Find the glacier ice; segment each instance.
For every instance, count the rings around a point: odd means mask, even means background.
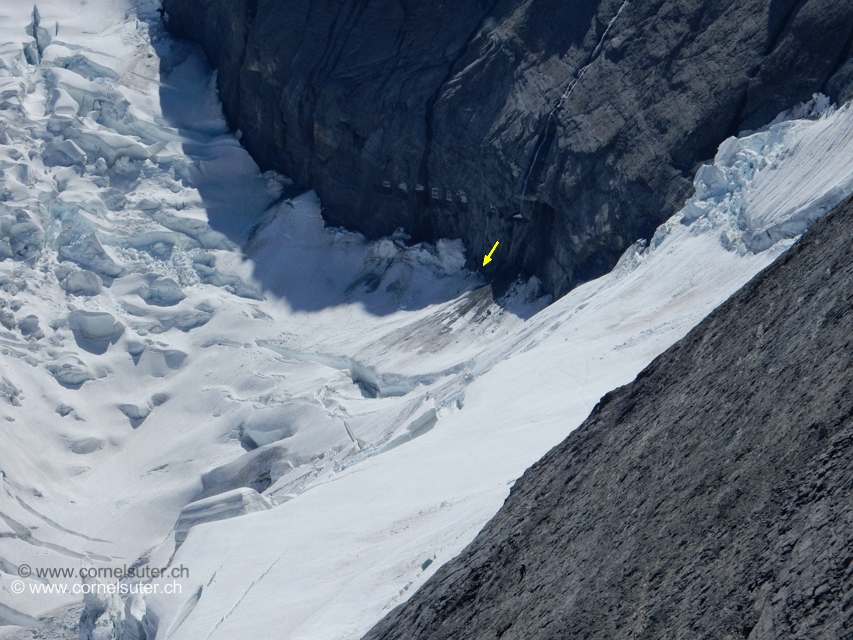
[[[185,541],[190,529],[200,524],[231,518],[250,513],[267,510],[273,507],[271,502],[252,488],[242,487],[193,502],[182,509],[175,527],[175,540],[177,545],[181,545]]]
[[[63,566],[108,565],[111,558],[143,566],[181,562],[193,569],[182,596],[86,600],[55,597],[21,599],[7,590],[7,574],[0,570],[0,602],[29,624],[48,611],[77,606],[84,633],[150,638],[159,625],[173,639],[262,635],[271,619],[281,637],[356,637],[462,548],[498,507],[511,481],[580,422],[604,392],[625,382],[788,246],[818,216],[850,192],[851,111],[817,96],[768,126],[723,143],[713,164],[697,172],[696,191],[683,212],[627,252],[613,272],[549,306],[535,279],[516,282],[499,305],[477,275],[465,270],[465,246],[455,238],[413,245],[402,231],[376,241],[324,224],[317,194],[288,192],[289,179],[259,169],[227,128],[215,91],[216,79],[193,50],[164,36],[154,1],[129,5],[103,0],[40,3],[39,24],[63,24],[58,34],[22,45],[22,33],[35,19],[28,6],[0,0],[0,345],[0,423],[14,428],[0,430],[0,511],[17,524],[14,539],[0,522],[4,562]],[[270,592],[291,606],[270,609]],[[45,541],[35,553],[26,538]]]
[[[103,290],[101,278],[93,272],[84,269],[82,270],[75,270],[59,280],[61,285],[69,294],[80,296],[94,296],[99,294]]]
[[[68,317],[68,324],[72,331],[79,334],[82,338],[97,341],[112,341],[118,338],[124,330],[124,325],[117,321],[111,314],[104,312],[90,312],[77,310],[70,313]]]
[[[683,221],[690,224],[700,219],[721,228],[721,240],[730,250],[760,252],[780,241],[794,238],[803,233],[811,223],[840,203],[853,192],[853,171],[847,159],[853,146],[849,124],[853,115],[849,104],[837,109],[831,106],[826,96],[816,94],[812,100],[787,112],[763,130],[727,140],[721,144],[713,164],[700,167],[695,179],[695,193],[682,211]],[[815,162],[817,158],[823,159],[819,165]]]

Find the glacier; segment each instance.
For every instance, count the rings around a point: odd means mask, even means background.
[[[92,638],[357,638],[468,544],[505,499],[513,480],[581,423],[604,393],[628,381],[794,242],[809,224],[853,193],[853,110],[818,95],[763,128],[723,142],[714,161],[697,171],[694,196],[652,238],[629,249],[612,272],[550,304],[534,279],[517,281],[499,300],[478,274],[465,270],[465,246],[453,239],[411,246],[403,232],[376,241],[324,224],[316,194],[294,192],[287,177],[260,170],[226,126],[216,92],[216,78],[195,49],[166,35],[154,0],[51,0],[33,8],[4,0],[0,2],[0,544],[0,638],[31,637],[29,626],[55,637],[78,637],[71,622]],[[21,575],[21,567],[187,567],[178,594],[96,597],[29,591],[32,584],[80,584],[80,580]]]

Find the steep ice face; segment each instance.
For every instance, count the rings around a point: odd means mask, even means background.
[[[324,225],[314,193],[283,199],[289,180],[260,170],[225,127],[212,75],[193,49],[164,37],[155,4],[100,0],[40,3],[39,11],[0,1],[0,426],[0,623],[24,626],[71,606],[83,632],[95,637],[224,638],[264,634],[272,624],[280,637],[356,637],[464,546],[500,505],[512,480],[579,423],[602,394],[633,376],[780,252],[833,201],[852,192],[844,163],[853,129],[849,109],[814,104],[763,131],[724,143],[713,167],[699,172],[696,195],[684,211],[661,228],[648,248],[634,247],[611,274],[577,289],[547,309],[535,280],[516,283],[499,306],[475,274],[464,271],[465,249],[457,239],[410,247],[403,233],[374,242]],[[33,585],[80,585],[80,579],[18,577],[20,567],[159,567],[188,566],[179,595],[109,597],[31,592]],[[823,174],[830,146],[837,162]]]

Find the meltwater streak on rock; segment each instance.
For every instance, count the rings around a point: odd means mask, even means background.
[[[262,167],[280,169],[302,186],[316,188],[328,220],[376,237],[404,228],[414,239],[463,238],[470,267],[477,267],[496,237],[505,244],[500,268],[528,270],[541,278],[549,291],[559,294],[610,270],[627,246],[651,233],[683,205],[695,170],[730,135],[766,124],[779,112],[822,91],[839,104],[849,99],[853,85],[853,6],[845,0],[750,0],[725,4],[709,0],[666,0],[628,5],[610,30],[599,54],[593,56],[622,0],[556,2],[552,0],[465,0],[449,5],[379,2],[288,0],[269,4],[246,0],[215,0],[203,5],[187,0],[165,0],[169,26],[199,41],[217,70],[224,107],[232,126],[243,131],[242,141]],[[564,89],[593,60],[552,119],[548,116]]]
[[[522,198],[526,195],[529,181],[537,165],[537,161],[543,149],[549,141],[548,131],[552,124],[557,113],[582,79],[601,51],[608,34],[619,17],[630,2],[626,0],[608,24],[598,44],[592,53],[589,62],[581,68],[577,75],[566,88],[557,104],[547,117],[544,131],[540,138],[522,186],[521,194]]]
[[[365,636],[366,640],[468,638],[740,638],[774,640],[813,637],[850,638],[853,628],[850,520],[853,516],[853,356],[848,345],[853,325],[852,200],[848,200],[819,222],[798,243],[636,377],[634,382],[605,395],[582,426],[523,475],[499,512],[462,554],[439,570],[409,602],[396,609]]]

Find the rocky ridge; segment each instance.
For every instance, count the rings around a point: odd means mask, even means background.
[[[582,426],[525,473],[513,488],[503,508],[461,555],[443,567],[406,603],[397,608],[365,636],[366,640],[468,638],[747,638],[751,640],[807,638],[853,638],[853,561],[851,531],[853,516],[853,358],[850,347],[853,318],[851,234],[853,227],[853,202],[849,200],[819,222],[798,243],[625,386],[605,395]]]

